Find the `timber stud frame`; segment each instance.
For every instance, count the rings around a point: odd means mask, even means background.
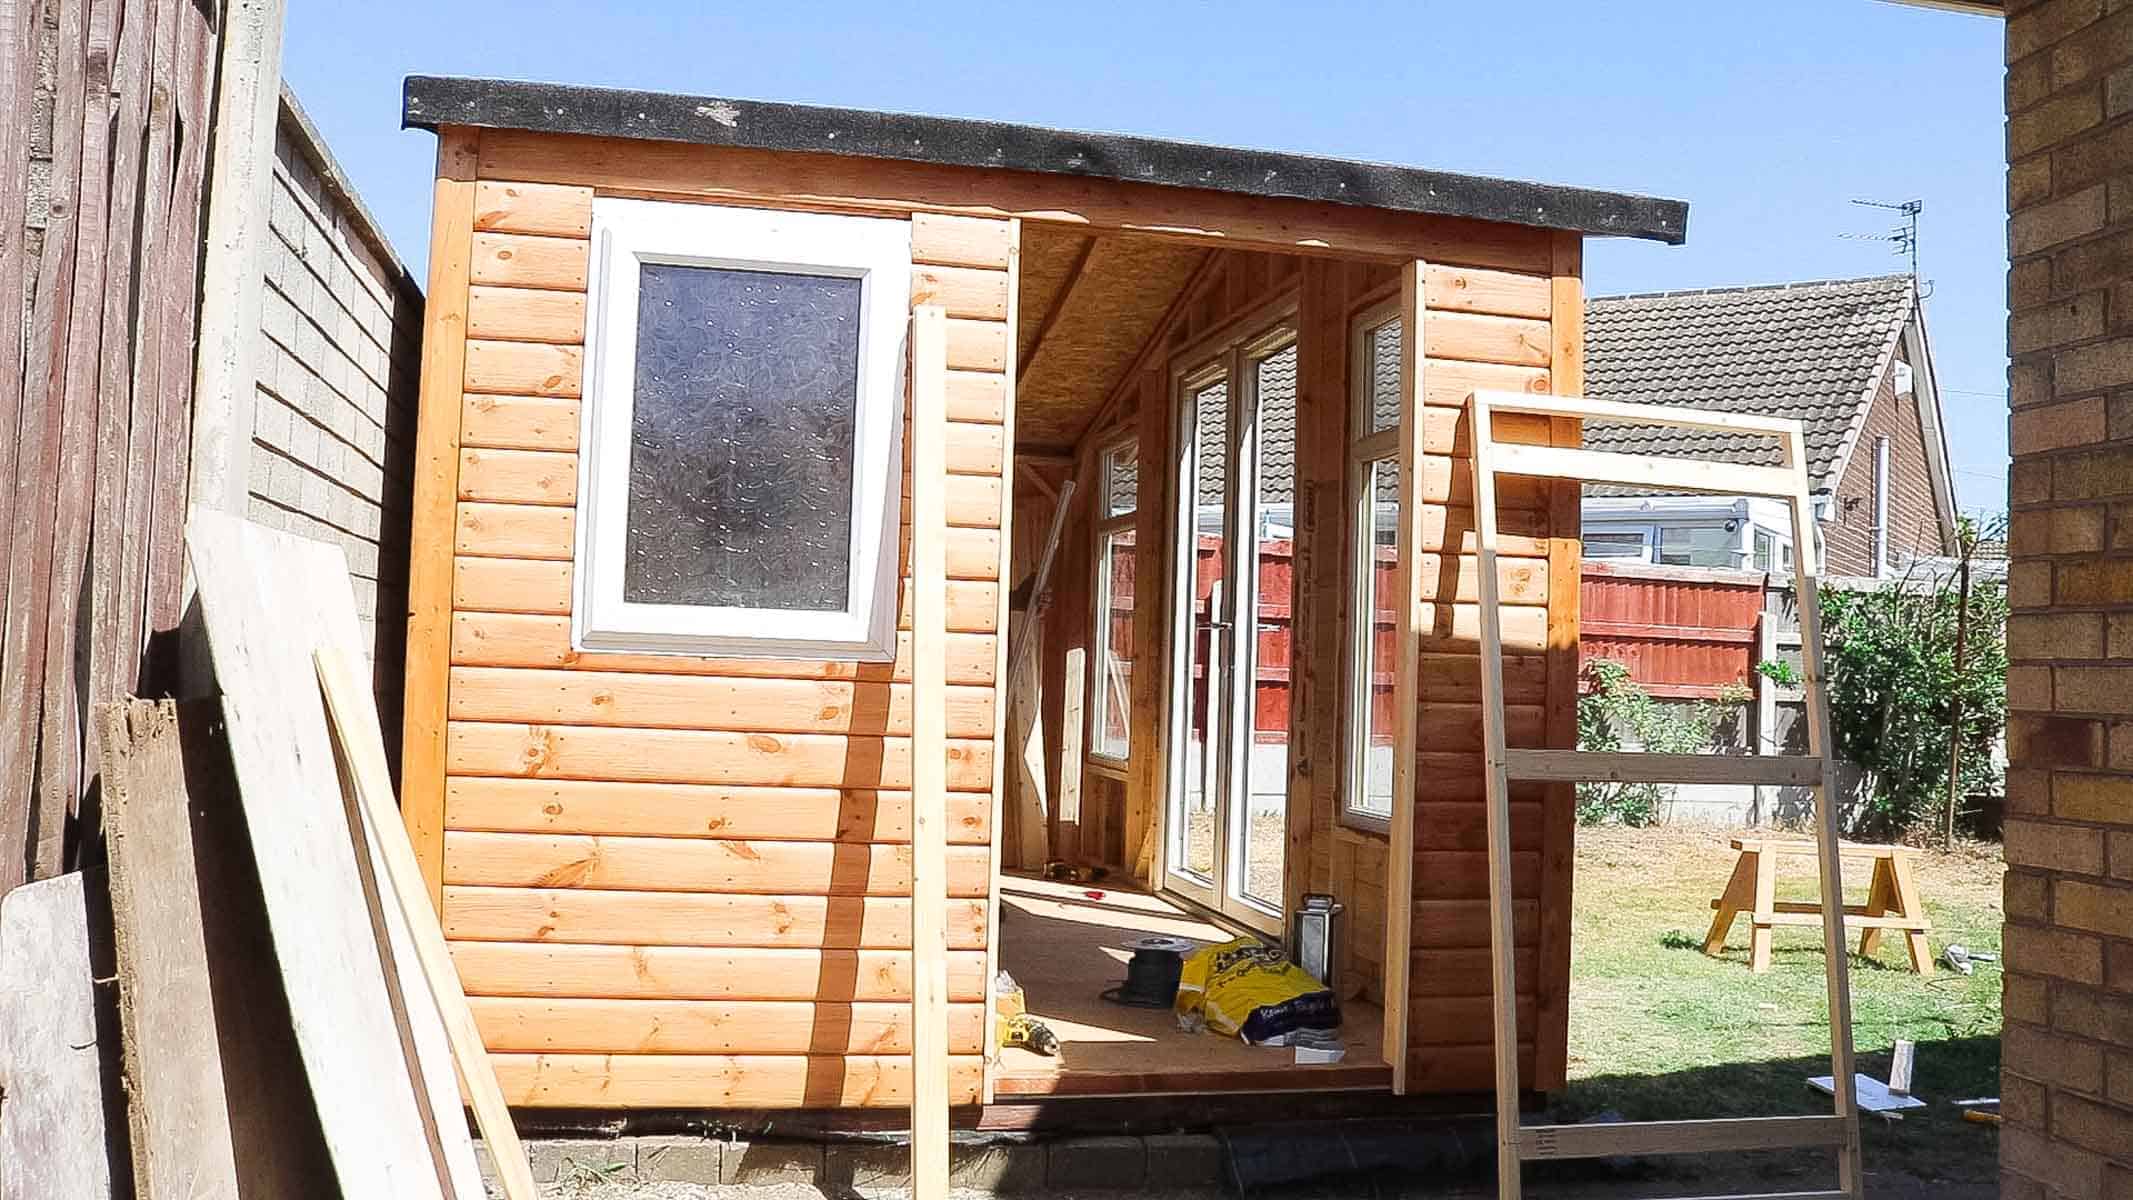
[[[1481,596],[1480,619],[1490,893],[1499,1192],[1503,1200],[1519,1200],[1522,1162],[1530,1160],[1823,1146],[1837,1150],[1839,1189],[1791,1194],[1791,1200],[1863,1200],[1841,874],[1841,851],[1834,808],[1814,537],[1803,435],[1797,421],[1568,397],[1477,391],[1470,398],[1470,438]],[[1519,1115],[1515,968],[1512,936],[1509,786],[1512,781],[1576,781],[1694,782],[1718,777],[1763,784],[1813,787],[1836,1111],[1833,1115],[1578,1125],[1522,1126]],[[1744,757],[1512,749],[1506,746],[1501,624],[1496,575],[1496,477],[1499,473],[1772,498],[1790,503],[1795,541],[1794,570],[1802,635],[1809,750],[1808,756]],[[1495,412],[1613,421],[1775,437],[1786,461],[1780,468],[1493,442],[1490,423]]]

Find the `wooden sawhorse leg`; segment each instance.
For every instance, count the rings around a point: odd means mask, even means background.
[[[1889,916],[1899,903],[1890,857],[1877,857],[1874,863],[1868,898],[1862,915],[1877,918]],[[1870,926],[1863,930],[1860,937],[1858,952],[1861,957],[1871,957],[1880,944],[1883,931],[1881,926]]]
[[[1935,966],[1927,934],[1922,927],[1926,924],[1926,918],[1908,854],[1897,853],[1890,858],[1895,898],[1905,918],[1915,924],[1905,934],[1908,954],[1913,970],[1922,975],[1933,974]]]
[[[1754,881],[1754,907],[1751,917],[1751,973],[1766,973],[1771,967],[1775,909],[1774,891],[1776,854],[1767,850],[1755,854]]]
[[[1754,902],[1755,876],[1754,860],[1761,856],[1751,851],[1742,851],[1737,858],[1735,867],[1720,897],[1714,904],[1716,911],[1703,945],[1704,954],[1716,956],[1722,952],[1725,939],[1737,915],[1750,909]]]

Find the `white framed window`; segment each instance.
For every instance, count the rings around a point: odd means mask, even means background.
[[[1741,565],[1740,535],[1737,530],[1715,525],[1669,525],[1660,528],[1657,560],[1659,564],[1728,569],[1738,569]]]
[[[1099,462],[1099,520],[1095,528],[1094,647],[1091,666],[1088,744],[1090,756],[1114,762],[1127,761],[1130,752],[1131,680],[1135,657],[1134,616],[1137,588],[1136,522],[1138,491],[1138,443],[1130,440],[1106,448]]]
[[[1594,559],[1623,559],[1648,560],[1648,533],[1644,530],[1584,531],[1582,557]]]
[[[1341,817],[1349,826],[1383,832],[1388,828],[1392,805],[1396,735],[1394,695],[1399,626],[1398,600],[1401,568],[1398,558],[1400,484],[1398,450],[1401,405],[1402,327],[1399,303],[1394,298],[1359,314],[1352,328],[1350,443],[1348,470],[1351,511],[1351,624],[1347,660],[1346,765]]]
[[[895,648],[904,343],[909,318],[910,226],[902,220],[603,197],[595,202],[573,616],[573,643],[582,649],[745,657],[890,659]]]

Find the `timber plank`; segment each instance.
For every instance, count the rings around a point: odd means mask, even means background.
[[[467,336],[480,339],[569,344],[583,344],[586,331],[586,295],[576,292],[477,285],[468,290]]]
[[[907,737],[751,733],[715,730],[652,729],[451,721],[446,743],[449,774],[651,782],[909,788],[911,743]],[[988,790],[993,747],[988,740],[949,739],[946,786],[956,790]]]
[[[1420,598],[1432,601],[1449,599],[1464,603],[1478,602],[1479,589],[1477,558],[1472,555],[1447,556],[1435,553],[1425,553],[1420,564]],[[1499,595],[1505,604],[1546,604],[1548,595],[1548,561],[1544,558],[1518,558],[1498,556]]]
[[[713,729],[737,731],[908,735],[911,727],[912,690],[909,684],[860,684],[848,682],[572,671],[454,667],[449,712],[454,720],[504,721],[676,729]],[[960,686],[946,689],[944,704],[949,737],[982,738],[992,737],[992,688]]]
[[[1005,222],[1003,218],[1093,230],[1117,229],[1205,245],[1400,261],[1414,258],[1523,271],[1547,271],[1549,262],[1547,230],[1307,200],[1287,200],[1173,186],[1020,172],[989,172],[983,199],[974,196],[968,168],[821,154],[798,154],[670,142],[495,129],[483,131],[483,176],[569,183],[628,193],[773,202],[797,207],[916,212],[912,220],[938,213]]]
[[[579,402],[572,398],[467,394],[463,400],[459,442],[460,446],[505,449],[576,451],[580,427]]]
[[[1421,649],[1425,652],[1459,649],[1471,650],[1479,645],[1480,608],[1478,604],[1423,604]],[[1503,632],[1502,645],[1506,651],[1523,653],[1545,650],[1547,608],[1538,606],[1505,606],[1500,609]]]
[[[1433,263],[1427,266],[1425,278],[1425,304],[1433,312],[1464,312],[1544,319],[1551,313],[1551,278],[1545,274],[1446,266]]]
[[[492,232],[477,232],[472,235],[470,280],[472,284],[578,291],[586,290],[590,243],[586,239]]]
[[[846,843],[531,833],[453,831],[446,837],[445,880],[448,885],[622,890],[761,895],[899,896],[911,892],[911,848],[906,845],[862,845]],[[962,845],[946,853],[949,896],[984,897],[990,879],[983,849]]]
[[[38,749],[46,666],[45,648],[53,590],[53,525],[61,492],[60,475],[66,445],[63,415],[65,360],[73,303],[76,243],[81,237],[84,83],[63,77],[56,88],[47,221],[26,332],[16,470],[8,484],[15,492],[4,633],[0,633],[0,729],[0,892],[50,871],[34,869],[38,850],[28,842],[38,814]],[[86,58],[88,3],[78,2],[59,9],[55,60],[64,72],[75,70]],[[45,36],[42,29],[29,33],[29,19],[42,10],[21,10],[23,55],[35,55]],[[5,336],[14,337],[16,326],[10,322]],[[0,387],[15,387],[12,375]]]
[[[1004,371],[1008,357],[1008,328],[1004,321],[949,318],[946,322],[947,365],[948,369],[995,372]]]
[[[938,265],[918,265],[913,268],[911,301],[913,305],[932,304],[942,307],[950,318],[965,318],[990,321],[1006,321],[1009,303],[1007,272],[999,269]]]
[[[1544,368],[1550,364],[1552,349],[1551,328],[1547,320],[1500,316],[1461,311],[1432,310],[1427,313],[1429,355],[1434,359]]]
[[[910,1058],[884,1056],[658,1055],[504,1054],[496,1057],[497,1072],[508,1103],[527,1107],[678,1108],[822,1108],[897,1107],[909,1104],[911,1088]],[[981,1084],[982,1058],[959,1055],[950,1061],[950,1104],[975,1104]]]
[[[98,713],[104,728],[101,774],[131,1145],[136,1186],[144,1196],[171,1195],[233,1200],[240,1192],[215,1011],[201,875],[196,873],[194,834],[176,708],[172,701],[110,704]]]
[[[466,996],[455,972],[429,890],[397,811],[382,734],[372,700],[348,656],[336,648],[322,648],[313,657],[340,760],[344,799],[357,814],[350,819],[392,893],[385,910],[389,924],[396,913],[431,999],[442,1017],[456,1076],[507,1200],[537,1200],[529,1163],[495,1079]],[[436,1110],[438,1122],[449,1125],[460,1117],[456,1104]]]
[[[481,180],[476,184],[472,228],[486,232],[533,234],[580,239],[589,238],[593,190],[588,187]]]
[[[1005,417],[1007,389],[1005,375],[996,371],[947,371],[946,409],[949,420],[954,423],[1003,424]]]
[[[1543,367],[1500,363],[1432,358],[1427,363],[1423,404],[1427,406],[1463,407],[1472,392],[1485,390],[1545,394],[1550,390],[1551,378],[1549,371]]]
[[[948,474],[997,478],[1002,475],[1009,456],[1005,428],[995,421],[952,419],[946,424],[945,469]],[[902,427],[905,451],[903,465],[907,489],[910,470],[910,426],[907,420]]]
[[[909,900],[895,897],[768,896],[557,888],[540,889],[464,885],[445,888],[444,924],[453,940],[714,947],[748,947],[835,950],[910,948]],[[985,901],[978,899],[959,899],[948,902],[947,943],[951,949],[980,950],[984,947]]]
[[[1001,524],[1002,504],[1005,488],[1002,478],[988,475],[944,474],[943,481],[947,524],[952,527],[983,528],[998,529]],[[907,471],[903,485],[903,496],[908,504],[911,493],[911,476]]]
[[[566,615],[572,610],[572,563],[554,561],[454,556],[453,569],[452,609],[494,612]]]
[[[1015,243],[1015,235],[1011,223],[987,217],[974,217],[920,211],[910,215],[913,263],[1006,270],[1011,250]]]
[[[568,614],[571,610],[572,563],[563,561],[472,557],[455,557],[453,608],[463,611],[480,612]],[[949,629],[955,632],[990,633],[996,626],[999,589],[996,582],[953,580],[948,583]],[[899,609],[900,627],[908,628],[908,598]],[[908,596],[909,579],[903,585]]]
[[[576,454],[541,450],[484,449],[461,448],[457,498],[464,500],[560,506],[574,505],[577,498],[578,463]]]
[[[582,347],[526,342],[467,339],[465,346],[464,390],[471,392],[575,398],[582,394]]]
[[[0,896],[0,1077],[5,1079],[7,1099],[0,1116],[0,1200],[107,1200],[114,1195],[106,1142],[105,1103],[94,997],[84,875],[74,872],[20,886]]]
[[[893,844],[910,841],[910,796],[908,792],[821,788],[722,787],[688,784],[648,784],[471,777],[448,779],[446,817],[450,829]],[[952,844],[987,844],[990,806],[983,792],[949,792],[945,796],[948,837]]]
[[[570,561],[574,551],[575,522],[573,509],[559,507],[462,501],[457,505],[453,549],[459,555]]]
[[[911,1051],[910,1011],[907,1004],[888,1002],[799,1002],[477,997],[470,1004],[490,1052],[658,1054],[796,1054],[829,1055],[907,1054]],[[948,1008],[949,1052],[966,1056],[984,1052],[982,1003],[959,1003]]]
[[[453,665],[551,667],[579,665],[589,669],[745,677],[909,681],[909,635],[900,633],[895,661],[727,659],[575,651],[570,644],[568,619],[545,615],[483,612],[454,614]],[[984,684],[995,678],[993,633],[951,633],[947,639],[946,661],[951,683]]]
[[[767,1001],[907,1002],[910,992],[910,953],[906,950],[619,945],[460,941],[452,945],[454,962],[471,995]],[[985,955],[980,948],[948,952],[950,1000],[958,1003],[979,1000],[984,993]]]

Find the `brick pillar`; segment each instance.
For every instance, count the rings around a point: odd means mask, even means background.
[[[2011,451],[2009,748],[2003,1068],[2002,1191],[2006,1197],[2133,1200],[2133,0],[2009,0],[2007,62]]]

